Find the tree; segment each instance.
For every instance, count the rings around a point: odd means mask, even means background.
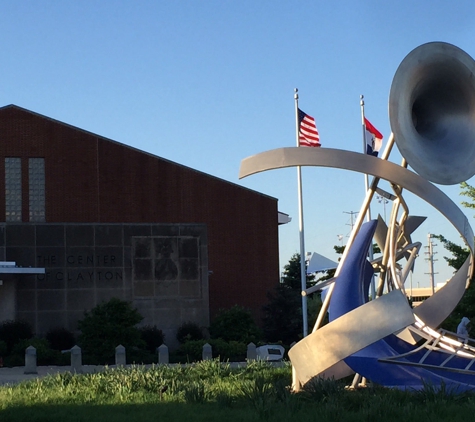
[[[276,342],[281,341],[285,344],[289,344],[302,338],[302,319],[301,277],[300,254],[297,253],[292,256],[287,265],[285,265],[280,284],[271,292],[268,295],[269,302],[263,308],[264,315],[263,320],[264,335],[267,341],[272,342]],[[321,305],[319,294],[314,294],[317,296],[308,299],[308,321],[314,321]],[[307,275],[306,280],[306,288],[311,287],[315,282],[315,277],[312,275]]]
[[[10,354],[14,346],[22,340],[29,339],[33,337],[33,330],[31,326],[28,322],[20,320],[5,320],[0,325],[0,341],[5,342],[6,346],[6,353]]]
[[[250,310],[236,305],[229,309],[221,310],[212,321],[210,325],[210,334],[213,339],[216,339],[220,338],[226,341],[234,341],[241,342],[246,344],[259,341],[261,336],[260,331],[253,318]]]
[[[475,318],[475,281],[473,277],[469,286],[459,303],[448,318],[442,323],[442,328],[455,332],[459,323],[464,316],[467,316],[471,320]],[[456,270],[458,270],[464,263],[470,252],[468,248],[460,246],[446,239],[443,236],[439,235],[435,236],[452,255],[451,257],[444,257],[448,264]],[[460,185],[462,190],[460,195],[470,198],[470,202],[463,200],[462,205],[467,208],[475,209],[475,188],[463,181]],[[474,324],[471,324],[470,331],[470,336],[473,337],[475,333]]]
[[[438,239],[447,250],[452,254],[452,257],[448,257],[444,256],[444,258],[450,266],[457,270],[461,267],[469,255],[470,252],[468,248],[458,245],[448,240],[442,235],[434,235],[433,237]]]
[[[281,283],[287,287],[291,289],[296,289],[301,291],[301,269],[300,254],[295,253],[284,267],[284,271],[281,279]],[[312,275],[306,275],[306,286],[307,288],[313,285],[315,277]]]
[[[81,331],[79,338],[79,344],[84,354],[88,356],[93,361],[101,364],[114,362],[115,349],[119,344],[130,350],[135,347],[141,347],[146,344],[141,340],[141,334],[136,325],[144,319],[137,310],[129,303],[113,297],[110,301],[101,303],[90,311],[85,313],[84,318],[78,322],[78,326]]]
[[[461,196],[465,196],[469,198],[471,202],[463,201],[461,203],[464,207],[472,209],[475,209],[475,187],[472,186],[465,182],[461,182],[460,186],[462,190],[460,194]]]
[[[302,337],[302,324],[301,297],[298,289],[293,289],[281,283],[273,291],[268,294],[268,304],[263,307],[263,326],[264,336],[267,341],[272,343],[281,341],[289,346],[292,342],[297,341]]]

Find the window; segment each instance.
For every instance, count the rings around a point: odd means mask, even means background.
[[[22,207],[21,173],[21,158],[5,157],[5,199],[6,221],[15,222],[21,221],[22,217],[21,213]]]
[[[45,171],[44,158],[29,158],[29,220],[32,222],[45,222]]]

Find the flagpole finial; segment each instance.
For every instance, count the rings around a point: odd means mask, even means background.
[[[298,93],[298,88],[295,88],[294,91],[294,99],[298,99],[299,98]]]
[[[360,105],[363,106],[364,104],[364,95],[360,95]]]

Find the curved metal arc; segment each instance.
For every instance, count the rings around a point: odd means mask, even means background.
[[[397,184],[423,199],[444,215],[463,237],[470,250],[474,253],[474,241],[473,232],[468,220],[461,210],[457,207],[449,197],[434,185],[415,173],[391,162],[367,155],[350,151],[327,148],[308,148],[289,147],[280,148],[260,153],[242,160],[239,175],[239,179],[261,172],[281,168],[300,166],[310,166],[335,168],[369,174],[374,176]]]
[[[449,283],[418,307],[415,313],[432,326],[438,326],[452,311],[463,295],[467,284],[473,273],[474,247],[474,235],[467,218],[448,196],[430,182],[411,171],[395,164],[375,157],[350,151],[325,148],[281,148],[261,153],[245,159],[241,162],[240,177],[241,178],[260,172],[274,169],[298,166],[311,166],[336,168],[370,174],[376,177],[373,182],[383,179],[396,184],[408,190],[427,202],[444,215],[462,236],[471,253],[462,267],[452,278]],[[365,203],[371,199],[371,188],[365,199]]]

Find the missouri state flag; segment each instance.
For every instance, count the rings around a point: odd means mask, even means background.
[[[382,144],[383,135],[365,118],[364,119],[365,129],[366,151],[367,154],[377,157]]]
[[[316,127],[315,119],[304,112],[298,108],[298,126],[299,146],[316,147],[320,147],[319,133]]]

